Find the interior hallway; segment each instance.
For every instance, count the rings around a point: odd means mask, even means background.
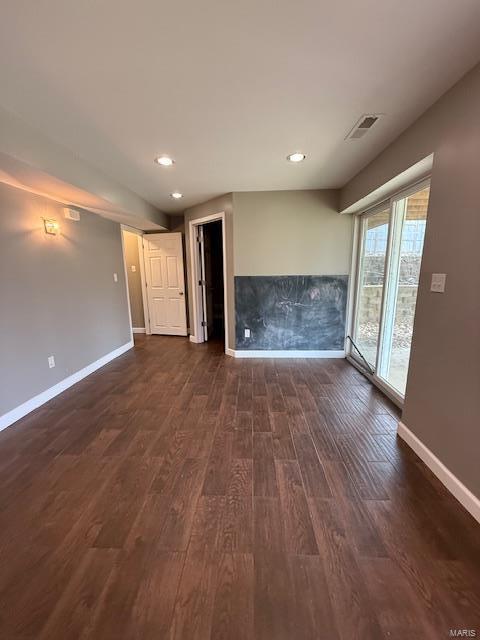
[[[237,360],[224,356],[218,345],[193,345],[184,338],[138,337],[136,347],[0,434],[1,519],[0,534],[0,637],[5,640],[126,639],[252,638],[269,640],[410,638],[435,639],[448,636],[450,628],[479,628],[480,599],[478,525],[396,436],[397,411],[345,360]]]

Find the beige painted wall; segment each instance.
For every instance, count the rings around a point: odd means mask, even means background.
[[[77,222],[63,219],[62,206],[42,197],[0,184],[0,415],[6,413],[67,377],[130,341],[130,326],[122,250],[120,225],[85,211],[81,211],[81,220]],[[42,216],[60,221],[61,236],[47,236],[43,230]],[[49,370],[47,357],[55,355],[56,367]],[[113,273],[118,274],[118,282],[114,282]]]
[[[425,246],[420,279],[411,358],[403,418],[405,424],[475,495],[480,496],[480,249],[480,64],[434,105],[410,128],[346,186],[342,194],[343,203],[353,202],[424,155],[434,152],[434,159]],[[442,294],[432,293],[428,290],[433,272],[447,274],[446,292]]]
[[[139,235],[135,233],[124,230],[123,232],[125,256],[127,271],[129,294],[132,323],[133,328],[145,328],[141,275],[138,245],[138,241]],[[135,266],[135,271],[132,271],[132,266]]]
[[[480,63],[465,77],[443,96],[368,165],[346,184],[340,192],[340,210],[342,211],[429,155],[439,149],[449,135],[456,118],[461,117],[464,106],[475,96],[469,97],[471,79],[476,77],[480,72]]]
[[[338,190],[308,190],[304,191],[284,191],[252,192],[227,194],[185,211],[185,226],[188,274],[190,275],[190,251],[189,222],[224,210],[226,215],[227,279],[229,292],[228,303],[229,347],[234,348],[235,332],[234,275],[340,275],[349,273],[351,256],[353,223],[352,217],[338,215]],[[193,315],[192,302],[192,281],[188,277],[189,313],[192,322]]]
[[[339,191],[334,190],[306,190],[302,191],[270,191],[233,193],[234,215],[233,219],[234,245],[234,275],[340,275],[349,273],[352,249],[353,220],[351,216],[341,216],[338,212]]]
[[[230,348],[234,348],[235,340],[235,325],[233,265],[233,201],[232,194],[225,194],[209,201],[186,210],[184,216],[185,230],[186,255],[188,279],[188,302],[190,329],[192,333],[193,315],[193,286],[190,275],[191,273],[190,250],[190,232],[189,225],[190,221],[224,211],[225,213],[226,257],[226,267],[228,294],[227,306],[228,318],[228,340]]]

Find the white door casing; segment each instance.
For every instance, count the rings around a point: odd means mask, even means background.
[[[187,335],[184,273],[182,239],[181,233],[160,233],[143,235],[146,287],[151,333],[169,335]]]
[[[225,353],[229,355],[234,355],[233,350],[229,348],[228,319],[228,296],[229,282],[227,276],[227,264],[228,256],[227,251],[225,211],[220,212],[189,221],[189,253],[190,257],[189,270],[189,275],[192,285],[192,307],[191,330],[190,340],[195,343],[199,343],[204,342],[204,333],[202,323],[203,318],[201,306],[202,289],[199,284],[200,276],[200,264],[197,237],[197,227],[206,223],[218,220],[222,222],[223,276],[224,274],[224,312],[225,334]]]

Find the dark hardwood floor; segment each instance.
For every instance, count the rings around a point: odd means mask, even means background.
[[[344,360],[235,360],[223,355],[218,345],[193,345],[183,338],[140,337],[135,348],[0,434],[0,639],[5,640],[81,640],[246,639],[271,640],[437,639],[449,637],[449,629],[480,629],[480,528],[396,435],[397,411],[353,368]]]

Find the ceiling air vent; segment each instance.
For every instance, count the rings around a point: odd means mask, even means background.
[[[375,124],[380,118],[382,114],[364,114],[358,121],[353,128],[349,133],[345,139],[358,139],[363,137]]]

